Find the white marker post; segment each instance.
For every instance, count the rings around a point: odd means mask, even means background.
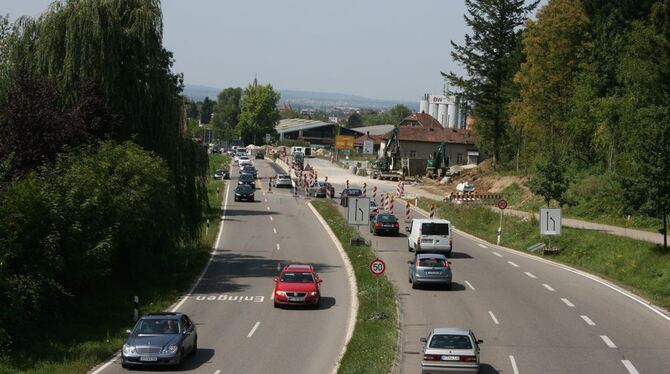
[[[502,233],[503,217],[503,213],[504,209],[506,209],[507,205],[507,201],[504,199],[500,199],[497,204],[497,206],[500,210],[500,222],[498,230],[497,243],[497,245],[500,245]]]

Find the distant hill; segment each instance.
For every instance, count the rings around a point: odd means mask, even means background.
[[[289,102],[294,106],[306,108],[321,108],[348,107],[378,109],[387,109],[399,104],[404,104],[414,111],[418,110],[418,102],[409,102],[390,100],[373,99],[360,96],[347,94],[318,92],[294,90],[280,90],[281,96],[280,103]],[[211,87],[196,85],[185,85],[184,91],[184,95],[194,100],[200,101],[207,97],[211,99],[216,99],[221,89]]]

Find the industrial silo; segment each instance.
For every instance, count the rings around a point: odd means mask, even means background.
[[[420,100],[419,113],[429,113],[429,107],[428,98],[428,94],[425,94],[423,98]]]

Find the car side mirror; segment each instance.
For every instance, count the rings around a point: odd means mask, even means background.
[[[420,342],[425,343],[427,342],[427,338],[423,337],[421,339],[420,337]]]
[[[322,283],[322,281],[324,280],[320,279],[316,282],[318,283]]]
[[[409,227],[405,227],[405,231],[409,233],[411,232]]]
[[[411,265],[412,264],[414,264],[414,262],[410,260],[408,260],[407,263]]]
[[[278,278],[276,277],[274,278],[273,279],[273,280],[275,283],[278,282]]]
[[[132,332],[130,329],[128,329],[124,332],[126,332],[126,334],[130,335]]]
[[[479,340],[478,338],[477,343],[480,344],[484,343],[484,341],[480,339]]]
[[[448,264],[452,264],[452,262],[451,261],[447,261]]]

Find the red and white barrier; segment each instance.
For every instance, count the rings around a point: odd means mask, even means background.
[[[411,205],[408,200],[406,203],[406,220],[408,223],[411,219],[410,216],[411,211],[410,208]]]
[[[377,190],[377,187],[375,186],[373,186],[373,199],[376,203]]]
[[[367,191],[367,183],[363,183],[363,192],[362,196],[365,197],[366,197]]]
[[[433,218],[435,214],[435,205],[434,202],[431,206],[431,208],[429,218]]]

